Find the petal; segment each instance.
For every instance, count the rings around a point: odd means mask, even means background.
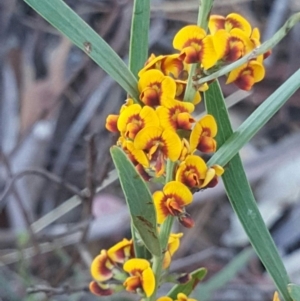
[[[181,145],[182,147],[181,141],[178,135],[173,131],[169,129],[165,129],[162,134],[162,136],[161,136],[164,143],[164,148],[163,150],[165,157],[169,158],[171,161],[175,161],[179,158],[181,151]]]
[[[214,45],[214,41],[212,36],[210,34],[203,39],[203,43],[202,48],[200,54],[200,61],[203,66],[204,69],[208,69],[214,66],[216,63],[218,59],[218,55],[215,49]]]
[[[98,296],[105,296],[112,295],[114,292],[110,287],[108,284],[100,283],[98,283],[94,281],[92,281],[91,283],[90,281],[89,287],[90,291],[94,294]]]
[[[236,13],[232,13],[228,15],[227,15],[225,23],[225,28],[228,32],[229,31],[234,28],[238,28],[244,31],[247,36],[250,37],[250,36],[252,29],[250,24],[245,18],[240,15]]]
[[[179,77],[184,69],[185,69],[185,65],[183,61],[179,59],[179,54],[172,54],[174,55],[169,55],[165,56],[162,62],[161,69],[162,67],[162,72],[166,75],[171,76],[175,78],[179,78]]]
[[[175,80],[168,76],[165,76],[163,80],[162,79],[161,88],[161,97],[164,97],[166,95],[171,98],[174,98],[176,93],[176,84]]]
[[[165,204],[164,199],[165,201],[165,196],[163,192],[161,191],[156,191],[155,193],[154,191],[153,198],[154,204],[156,209],[157,219],[158,224],[162,224],[163,222],[170,213],[169,212]]]
[[[125,108],[120,115],[117,126],[118,126],[118,130],[124,132],[126,129],[127,124],[133,120],[131,119],[137,118],[137,117],[142,109],[142,107],[138,104],[134,104],[130,106]]]
[[[119,117],[119,115],[115,115],[112,114],[108,115],[108,116],[106,120],[106,124],[105,126],[108,131],[113,132],[118,132],[117,124]]]
[[[201,28],[196,25],[189,25],[182,28],[182,29],[178,31],[173,40],[173,47],[178,50],[181,50],[192,42],[199,41],[203,39],[206,35],[206,34],[205,30]]]
[[[153,294],[155,287],[155,277],[153,272],[151,268],[149,267],[142,272],[142,286],[145,293],[147,297],[149,297]]]
[[[209,21],[208,26],[211,34],[215,34],[218,30],[226,28],[225,27],[225,17],[224,17],[220,15],[211,15]]]
[[[130,292],[137,292],[135,291],[139,288],[141,288],[141,278],[138,276],[130,276],[124,281],[123,285],[124,285],[126,290]]]
[[[214,47],[216,51],[218,59],[222,59],[228,51],[228,42],[230,38],[230,34],[225,30],[223,29],[221,29],[217,31],[213,36]]]
[[[112,273],[113,266],[114,268],[113,264],[109,259],[106,250],[102,250],[100,254],[96,257],[94,259],[91,265],[90,269],[92,277],[97,281],[104,281],[108,280],[113,277],[113,271]]]
[[[183,233],[171,233],[169,237],[168,244],[167,248],[171,256],[173,256],[176,251],[177,251],[180,245],[180,239],[183,235]]]
[[[145,124],[145,127],[150,126],[159,126],[159,120],[157,115],[155,111],[152,107],[148,106],[144,106],[141,111],[140,114],[141,117]]]
[[[126,141],[126,146],[128,153],[133,157],[131,158],[130,158],[133,163],[134,164],[138,163],[145,167],[149,167],[149,161],[146,155],[143,150],[135,149],[134,145],[132,141]]]
[[[179,181],[189,187],[198,187],[200,188],[204,179],[206,175],[207,169],[206,163],[205,162],[201,157],[193,155],[190,155],[186,157],[186,159],[180,165],[176,173],[176,181]]]
[[[199,121],[204,131],[207,129],[209,129],[211,138],[212,137],[215,137],[217,134],[217,125],[215,119],[212,115],[207,114],[202,118]]]
[[[112,247],[107,251],[108,257],[113,261],[119,263],[124,263],[130,256],[132,252],[132,240],[129,240],[124,238],[123,240]]]
[[[155,301],[173,301],[170,297],[166,296],[163,296],[159,298]]]
[[[161,83],[163,80],[165,76],[164,75],[161,71],[154,69],[150,70],[148,70],[142,74],[139,80],[138,85],[138,90],[141,92],[146,88],[154,84],[155,83]]]
[[[155,55],[153,54],[151,54],[146,63],[144,67],[139,71],[138,76],[139,77],[141,77],[143,73],[147,71],[152,69],[156,69],[160,70],[161,60],[165,57],[162,55],[155,57]]]
[[[125,271],[131,274],[135,274],[137,270],[138,271],[143,271],[148,268],[150,267],[150,263],[147,260],[138,258],[135,258],[127,260],[123,266],[124,271]]]
[[[163,193],[167,196],[176,196],[176,198],[180,199],[184,205],[187,205],[191,203],[193,198],[191,191],[183,184],[181,182],[175,181],[171,181],[166,184],[163,189]]]
[[[153,140],[160,139],[161,136],[163,131],[161,128],[152,126],[143,129],[137,134],[134,140],[134,148],[137,149],[143,150],[145,149],[149,149],[149,145],[150,147]]]
[[[274,292],[273,301],[280,301],[280,299],[277,291]]]

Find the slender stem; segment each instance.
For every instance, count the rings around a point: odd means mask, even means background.
[[[199,8],[198,12],[197,25],[207,31],[208,27],[208,22],[211,9],[213,5],[213,0],[199,0]],[[200,64],[196,63],[192,64],[190,68],[189,75],[185,92],[184,97],[184,101],[188,102],[192,102],[194,98],[196,91],[194,87],[193,86],[193,77],[195,74],[198,67],[200,67]]]
[[[174,218],[173,216],[168,216],[164,222],[161,226],[159,235],[162,252],[161,256],[153,256],[153,262],[152,269],[154,273],[156,282],[155,286],[155,290],[151,297],[147,300],[151,301],[155,301],[156,299],[156,294],[157,290],[159,287],[161,275],[164,256],[164,250],[166,249],[171,230],[173,224]],[[174,167],[175,169],[177,163],[172,161],[168,159],[167,161],[166,174],[166,179],[165,183],[167,183],[173,180],[174,176]]]

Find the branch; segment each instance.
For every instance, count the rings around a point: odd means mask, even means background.
[[[82,292],[89,292],[89,287],[90,286],[86,285],[79,287],[71,287],[67,285],[65,285],[61,287],[51,287],[43,285],[38,285],[36,286],[27,288],[27,294],[33,294],[42,292],[46,294],[47,296],[60,295],[66,294],[68,295],[77,293]]]

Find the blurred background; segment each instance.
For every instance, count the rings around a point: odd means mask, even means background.
[[[82,52],[74,46],[23,2],[14,0],[0,0],[0,192],[0,301],[39,300],[100,300],[87,292],[90,279],[89,266],[92,259],[103,248],[108,248],[124,237],[130,237],[129,217],[118,181],[113,181],[114,174],[108,148],[118,139],[104,128],[106,115],[117,113],[126,96],[125,92]],[[172,272],[189,272],[199,267],[207,267],[208,274],[199,290],[200,300],[238,301],[271,300],[275,288],[257,257],[248,252],[249,243],[233,213],[220,182],[216,188],[197,193],[193,203],[188,209],[197,225],[188,232],[177,224],[173,230],[184,232],[180,249],[175,255],[171,267]],[[300,92],[297,92],[241,152],[247,174],[262,213],[269,227],[293,282],[300,284]],[[237,128],[266,98],[300,67],[300,25],[297,25],[273,51],[272,55],[266,61],[266,78],[249,93],[240,91],[233,85],[224,86],[224,78],[220,79],[226,99],[232,106],[230,110],[233,127]],[[66,0],[68,4],[109,43],[122,58],[127,59],[133,0]],[[173,52],[172,41],[175,33],[184,25],[197,22],[198,0],[152,0],[149,54],[168,54]],[[213,13],[224,15],[233,12],[240,13],[261,30],[262,42],[271,37],[291,14],[300,11],[300,2],[296,0],[216,0]],[[136,295],[121,294],[101,299],[107,300],[137,300]],[[81,191],[86,187],[93,191],[102,186],[100,193],[85,194]],[[162,294],[168,290],[162,287]],[[225,278],[221,277],[225,268]]]

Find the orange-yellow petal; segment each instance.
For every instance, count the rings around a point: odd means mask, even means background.
[[[153,272],[150,266],[150,264],[147,260],[138,258],[134,258],[127,261],[123,266],[124,271],[130,273],[131,277],[128,277],[124,283],[124,285],[128,291],[135,291],[139,288],[142,288],[145,293],[147,297],[151,296],[154,290],[155,286],[155,277]]]
[[[166,296],[163,296],[159,298],[155,301],[173,301],[170,297]]]
[[[94,294],[98,296],[108,296],[113,294],[114,292],[108,284],[102,283],[97,283],[96,281],[92,281],[91,283],[90,281],[89,287],[90,291]]]
[[[217,132],[217,125],[215,120],[213,116],[211,115],[206,115],[197,122],[192,131],[190,137],[190,144],[191,152],[193,152],[197,149],[203,152],[214,152],[216,149],[216,142],[214,138],[216,136]]]
[[[192,298],[188,298],[184,293],[180,293],[177,295],[177,299],[174,301],[197,301],[197,300]]]
[[[238,28],[245,32],[245,33],[249,38],[252,30],[250,23],[245,19],[245,18],[240,15],[236,13],[232,13],[226,16],[225,24],[225,28],[227,31],[231,31],[234,28]]]
[[[163,95],[169,95],[169,97],[174,97],[176,92],[176,84],[174,80],[170,77],[165,75],[160,71],[155,69],[151,69],[146,71],[147,72],[142,73],[138,83],[138,88],[140,92],[140,100],[145,104],[151,106],[156,106],[160,104],[160,100]]]
[[[94,259],[91,265],[90,269],[92,277],[97,281],[104,281],[108,280],[113,277],[113,271],[114,265],[112,261],[109,258],[106,250],[102,250],[100,254],[96,257]]]
[[[179,157],[181,152],[181,145],[182,147],[181,141],[179,137],[174,131],[167,129],[165,129],[162,133],[162,141],[164,142],[163,151],[164,154],[167,159],[168,157],[171,161],[175,161],[178,160]]]
[[[146,269],[142,272],[142,287],[147,297],[149,297],[153,294],[155,287],[155,277],[153,272],[151,268],[150,267]]]
[[[247,91],[251,89],[254,83],[261,81],[264,78],[265,74],[265,70],[263,66],[260,62],[253,60],[252,60],[247,63],[244,64],[230,72],[227,79],[226,84],[228,84],[234,82],[239,88],[243,90],[247,90]]]
[[[119,115],[115,115],[112,114],[108,115],[108,116],[106,120],[106,124],[105,126],[108,131],[113,132],[118,132],[117,124],[119,117]]]
[[[207,167],[205,162],[201,157],[193,155],[190,155],[186,157],[186,158],[180,165],[176,173],[176,181],[178,181],[182,183],[191,188],[196,187],[201,188],[207,172]]]
[[[183,184],[179,182],[175,181],[171,181],[164,186],[163,191],[158,191],[153,194],[153,198],[156,209],[157,215],[157,220],[159,224],[163,223],[163,222],[168,215],[172,215],[175,216],[179,215],[184,211],[184,207],[192,202],[192,198],[193,198],[192,194],[188,188]]]
[[[125,238],[122,241],[116,244],[109,249],[108,249],[107,253],[109,258],[114,262],[120,263],[124,263],[125,261],[129,259],[133,252],[133,247],[132,240],[129,240]]]
[[[280,301],[280,299],[277,291],[274,292],[273,301]]]

